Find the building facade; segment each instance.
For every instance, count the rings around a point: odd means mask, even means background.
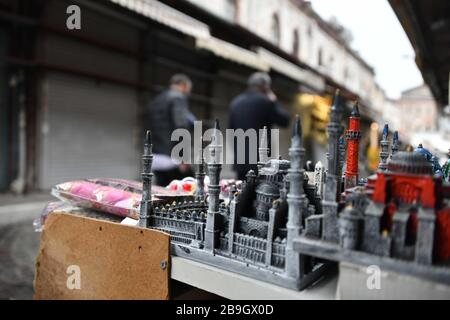
[[[402,92],[400,99],[395,102],[395,106],[401,116],[401,120],[398,124],[398,129],[400,136],[405,137],[406,141],[410,141],[413,135],[418,132],[432,132],[437,130],[438,118],[438,106],[429,89],[426,85],[421,85],[421,86]]]
[[[265,0],[218,0],[214,1],[200,0],[187,0],[217,15],[231,23],[239,25],[251,31],[275,45],[298,60],[328,77],[336,83],[345,87],[350,91],[356,94],[368,107],[378,111],[382,109],[385,97],[383,90],[376,84],[374,70],[355,52],[349,46],[344,38],[329,23],[325,21],[314,11],[309,2],[301,0],[281,0],[277,1]]]

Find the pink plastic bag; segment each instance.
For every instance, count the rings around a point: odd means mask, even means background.
[[[138,219],[139,213],[139,207],[142,196],[138,189],[127,188],[122,185],[118,185],[113,183],[108,185],[108,183],[99,179],[92,180],[79,180],[62,183],[55,186],[52,190],[52,194],[61,200],[68,201],[73,205],[83,208],[95,209],[100,211],[109,213],[123,217],[128,217]]]

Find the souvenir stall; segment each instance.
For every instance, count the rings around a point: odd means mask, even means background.
[[[49,204],[47,214],[41,216],[43,230],[35,284],[36,298],[89,298],[164,299],[171,298],[171,286],[175,280],[228,299],[284,299],[427,298],[448,298],[450,294],[450,210],[448,204],[450,193],[447,174],[422,145],[412,151],[402,151],[397,133],[390,134],[388,125],[384,126],[380,145],[379,164],[375,174],[368,177],[360,176],[359,159],[361,132],[359,106],[355,102],[344,132],[342,125],[342,105],[337,94],[334,99],[328,126],[328,155],[326,164],[309,171],[305,165],[308,157],[303,144],[303,132],[299,116],[295,120],[289,151],[289,159],[270,159],[264,144],[268,134],[262,134],[257,172],[249,171],[245,181],[221,180],[223,145],[217,120],[206,158],[198,157],[195,166],[195,177],[175,182],[165,188],[153,186],[152,164],[153,160],[151,132],[147,131],[143,149],[141,182],[112,179],[89,179],[64,183],[55,187],[52,192],[61,201]],[[77,267],[88,281],[87,288],[75,291],[69,288],[83,284],[67,281],[66,266]]]

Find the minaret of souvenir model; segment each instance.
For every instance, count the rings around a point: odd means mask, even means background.
[[[146,134],[144,145],[144,152],[142,156],[142,174],[141,174],[143,185],[143,190],[141,203],[140,210],[139,222],[139,226],[147,228],[149,227],[149,219],[153,209],[152,202],[152,195],[151,191],[153,174],[151,172],[152,163],[153,159],[152,150],[152,145],[151,132],[148,130]]]
[[[222,168],[221,159],[223,146],[220,137],[219,121],[216,118],[214,132],[212,136],[212,141],[209,147],[210,157],[209,161],[207,165],[208,169],[209,182],[208,189],[208,205],[207,220],[205,230],[205,249],[206,251],[214,254],[214,249],[215,249],[218,237],[218,230],[216,230],[216,222],[215,224],[216,217],[219,213],[220,180],[220,173]]]
[[[393,135],[393,139],[391,149],[391,157],[395,155],[398,152],[399,148],[399,138],[398,131],[395,131]]]
[[[286,251],[286,272],[289,277],[296,278],[300,277],[302,270],[299,253],[293,250],[293,242],[300,234],[302,228],[303,212],[308,206],[308,202],[303,188],[304,182],[304,172],[303,165],[305,153],[302,143],[302,132],[300,119],[297,115],[295,122],[291,142],[291,146],[289,150],[290,161],[289,178],[290,183],[289,192],[287,196],[288,208],[287,236]]]
[[[314,177],[314,183],[317,197],[318,196],[321,200],[323,197],[323,193],[325,173],[325,169],[321,161],[318,161],[315,166]]]
[[[205,170],[203,154],[203,141],[201,138],[200,143],[200,147],[198,151],[197,149],[198,157],[197,155],[195,178],[196,178],[197,188],[195,192],[195,200],[201,201],[205,199],[204,186]]]
[[[450,148],[447,154],[448,159],[447,160],[445,163],[442,168],[443,174],[443,180],[447,182],[450,182]]]
[[[378,170],[385,171],[387,168],[387,160],[389,156],[389,144],[388,137],[389,129],[388,124],[385,124],[383,131],[382,138],[380,142],[381,147],[380,156],[380,162],[379,160]]]
[[[338,212],[338,202],[340,199],[340,192],[341,176],[339,166],[340,168],[340,157],[339,142],[341,127],[340,123],[341,117],[341,109],[339,105],[339,90],[337,90],[334,99],[331,111],[330,121],[327,127],[328,135],[328,152],[327,156],[328,160],[328,169],[326,175],[326,180],[324,197],[322,202],[323,222],[323,237],[325,241],[338,242],[339,239],[337,214]]]
[[[259,159],[257,167],[258,167],[258,174],[259,174],[263,166],[266,164],[269,159],[268,136],[267,127],[265,126],[262,131],[259,145],[258,152]]]
[[[340,160],[340,150],[339,146],[340,132],[341,127],[340,123],[341,117],[339,90],[337,90],[334,99],[331,111],[330,121],[327,127],[328,135],[328,152],[327,156],[328,162],[328,166],[326,182],[325,199],[331,201],[331,200],[335,201],[339,200],[338,187],[340,183],[341,178],[339,174]]]
[[[344,169],[345,165],[346,143],[344,135],[342,135],[339,140],[340,159],[340,167],[339,165],[340,172],[340,176],[342,176],[342,173]]]
[[[349,120],[349,127],[346,133],[347,147],[347,155],[345,177],[345,189],[352,188],[357,186],[359,172],[358,168],[359,156],[359,142],[361,138],[360,125],[360,117],[358,105],[358,102],[356,101],[353,107]]]

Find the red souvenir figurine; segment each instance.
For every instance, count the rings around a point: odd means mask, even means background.
[[[356,101],[353,107],[349,121],[349,128],[346,133],[347,145],[347,156],[345,176],[345,189],[354,188],[358,183],[358,172],[359,150],[359,140],[361,139],[360,124],[360,116],[358,106],[358,102]]]

